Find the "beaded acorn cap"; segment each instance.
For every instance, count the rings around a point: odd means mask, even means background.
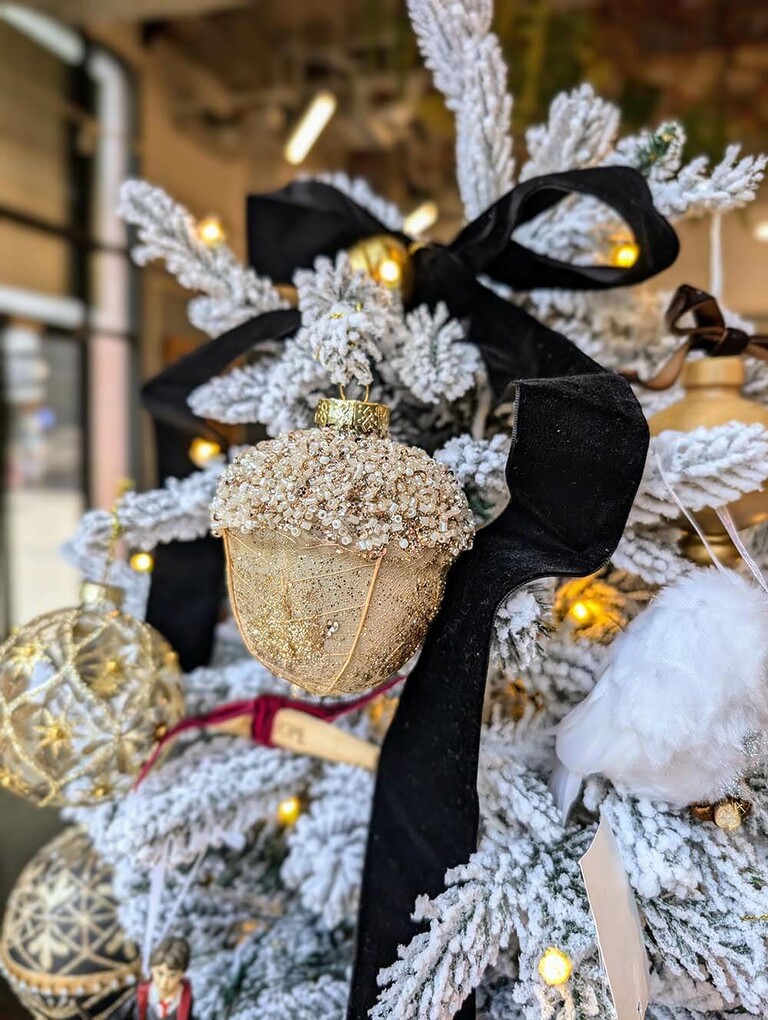
[[[473,543],[473,518],[465,496],[454,475],[424,451],[387,438],[388,409],[371,401],[322,400],[315,417],[320,427],[291,433],[242,451],[222,475],[212,507],[212,530],[224,537],[227,554],[229,590],[235,615],[248,650],[274,672],[315,694],[354,693],[379,685],[404,664],[418,648],[442,598],[445,576],[452,560]]]

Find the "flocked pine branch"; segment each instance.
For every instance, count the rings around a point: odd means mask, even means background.
[[[129,180],[122,185],[119,213],[129,223],[136,227],[140,244],[133,249],[134,260],[142,266],[153,260],[164,260],[167,269],[185,288],[202,292],[207,297],[194,299],[189,308],[191,324],[212,336],[216,336],[256,315],[287,306],[269,279],[259,277],[252,269],[242,266],[226,243],[209,245],[200,238],[194,217],[160,188],[139,180]]]
[[[76,532],[63,549],[65,558],[73,565],[87,573],[87,563],[104,562],[113,539],[113,527],[116,519],[120,529],[120,535],[129,546],[151,551],[157,544],[178,540],[189,541],[208,534],[210,520],[209,506],[220,474],[224,466],[223,459],[210,462],[203,470],[197,471],[183,479],[169,478],[161,489],[126,493],[120,500],[114,514],[101,510],[91,510],[84,515]]]
[[[467,219],[473,219],[510,189],[513,182],[514,163],[512,155],[511,128],[512,100],[507,90],[507,70],[499,42],[491,28],[493,0],[408,0],[409,13],[426,66],[431,70],[437,89],[442,92],[456,119],[456,159],[458,183]]]
[[[400,337],[397,349],[390,360],[402,383],[420,400],[429,405],[442,401],[455,402],[475,385],[475,376],[482,371],[483,365],[477,346],[463,342],[465,330],[461,323],[451,319],[446,305],[440,301],[433,311],[423,304],[405,316],[406,332]]]
[[[288,854],[282,866],[281,875],[288,888],[298,890],[302,904],[320,918],[323,925],[331,929],[343,923],[350,924],[354,922],[361,878],[367,833],[367,806],[373,794],[373,776],[359,768],[343,765],[331,765],[326,768],[323,776],[313,787],[313,799],[308,811],[302,815],[288,836]]]
[[[329,392],[331,385],[329,374],[308,348],[304,336],[300,334],[285,341],[283,351],[277,356],[268,356],[257,362],[213,378],[193,391],[188,398],[188,404],[196,415],[224,423],[263,423],[269,435],[275,436],[296,429],[309,427],[312,423],[314,410],[320,397]]]
[[[536,176],[598,165],[611,150],[618,134],[620,112],[618,108],[596,95],[591,85],[585,83],[572,91],[560,93],[551,103],[547,123],[529,128],[526,134],[528,159],[521,168],[520,176],[521,182]]]
[[[700,427],[689,432],[664,431],[652,439],[644,475],[629,518],[629,525],[638,524],[647,525],[676,518],[681,513],[669,490],[670,485],[685,507],[693,511],[708,507],[718,507],[734,501],[742,494],[760,489],[768,476],[768,430],[758,423],[749,424],[733,421],[723,425],[707,428]]]
[[[354,381],[363,386],[369,386],[373,381],[372,365],[382,360],[382,347],[399,327],[401,320],[399,295],[394,291],[380,285],[367,272],[352,269],[348,255],[342,251],[333,261],[325,257],[317,258],[312,270],[298,270],[294,276],[303,327],[296,341],[307,348],[326,371],[332,383],[345,386]]]

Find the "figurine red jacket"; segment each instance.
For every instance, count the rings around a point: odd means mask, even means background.
[[[161,1020],[162,1015],[155,1006],[150,1004],[149,995],[152,981],[146,981],[138,984],[136,998],[136,1020]],[[181,996],[177,1008],[167,1015],[167,1020],[193,1020],[192,1013],[192,995],[189,980],[183,979]]]

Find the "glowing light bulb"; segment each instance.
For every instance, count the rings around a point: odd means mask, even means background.
[[[217,442],[200,437],[196,437],[191,443],[188,452],[190,458],[197,467],[204,467],[212,460],[220,455],[222,451],[221,447]]]
[[[337,105],[337,100],[334,94],[328,91],[320,91],[313,99],[291,134],[284,151],[285,159],[294,166],[302,163],[335,112]]]
[[[620,268],[630,268],[636,263],[639,256],[639,246],[633,241],[621,241],[614,246],[611,255],[611,261],[614,266]]]
[[[282,800],[278,805],[276,814],[279,824],[288,827],[294,825],[302,813],[303,807],[301,799],[297,796],[293,795]]]
[[[402,269],[399,263],[393,258],[385,258],[380,263],[377,269],[377,274],[381,282],[387,286],[393,287],[399,285],[402,275]]]
[[[154,567],[154,558],[151,553],[144,551],[138,551],[131,555],[129,562],[131,568],[138,573],[147,573],[152,571]]]
[[[412,237],[417,237],[433,226],[438,217],[439,211],[437,203],[431,200],[428,200],[423,202],[414,209],[407,215],[404,221],[403,228],[404,233]]]
[[[555,947],[549,947],[539,960],[538,969],[540,975],[548,986],[557,986],[565,984],[571,977],[573,973],[573,962],[567,954]]]
[[[577,601],[570,607],[569,614],[577,623],[585,623],[594,616],[594,610],[586,603],[581,601]]]
[[[755,240],[764,243],[768,243],[768,219],[762,219],[755,224],[753,228],[753,236]]]
[[[203,243],[211,247],[214,247],[223,243],[226,239],[226,235],[221,221],[219,217],[215,215],[209,215],[197,222],[197,232],[198,236]]]

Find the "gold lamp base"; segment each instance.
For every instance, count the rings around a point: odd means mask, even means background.
[[[682,378],[685,394],[680,401],[656,414],[648,421],[652,437],[666,430],[689,432],[699,427],[710,428],[733,421],[749,424],[758,423],[768,428],[768,408],[743,396],[741,390],[745,380],[743,357],[729,357],[707,357],[685,363]],[[718,560],[732,567],[738,563],[740,555],[724,528],[714,509],[705,508],[694,515]],[[768,488],[745,494],[727,508],[738,530],[748,528],[768,519]],[[680,543],[681,552],[694,563],[706,566],[712,561],[703,543],[684,517],[674,522],[684,533]]]

